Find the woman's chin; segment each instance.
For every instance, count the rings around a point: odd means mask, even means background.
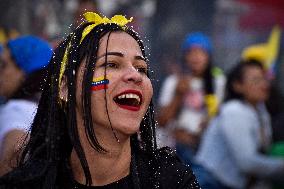
[[[130,136],[138,132],[139,130],[140,124],[126,124],[128,125],[122,124],[124,125],[119,125],[113,128],[121,134],[124,135]]]

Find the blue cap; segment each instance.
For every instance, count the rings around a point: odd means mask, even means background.
[[[52,54],[52,50],[48,43],[48,42],[45,41],[37,37],[33,36],[25,36],[10,40],[8,41],[7,46],[9,47],[11,54],[14,59],[16,64],[24,71],[28,74],[29,74],[35,71],[43,68],[48,65],[49,61],[51,58]]]
[[[182,51],[186,51],[193,47],[199,47],[206,51],[207,53],[211,54],[212,50],[212,46],[209,37],[204,34],[200,32],[195,32],[187,35],[182,45]]]

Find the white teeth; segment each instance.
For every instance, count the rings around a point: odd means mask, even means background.
[[[124,94],[117,97],[120,99],[125,98],[127,96]]]
[[[131,93],[127,93],[129,94],[124,94],[120,95],[117,97],[118,99],[127,98],[133,98],[137,99],[140,104],[140,102],[141,100],[139,96],[135,94]]]

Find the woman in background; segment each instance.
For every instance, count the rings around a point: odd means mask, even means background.
[[[167,144],[170,140],[171,133],[174,133],[175,145],[178,154],[186,164],[192,164],[194,159],[195,153],[198,148],[200,139],[209,119],[215,115],[218,105],[223,100],[223,91],[225,83],[225,78],[223,75],[221,70],[212,64],[212,45],[209,37],[202,33],[198,32],[194,32],[187,35],[182,45],[183,61],[183,72],[179,75],[171,75],[167,77],[161,89],[159,101],[160,110],[158,116],[159,128],[161,140],[161,145]]]
[[[268,179],[283,180],[284,170],[284,158],[270,157],[266,154],[269,148],[271,139],[271,132],[270,117],[263,103],[268,99],[269,91],[269,84],[265,77],[265,72],[261,64],[254,60],[248,60],[236,65],[229,74],[226,87],[226,93],[225,102],[221,107],[220,111],[217,117],[212,121],[204,135],[197,156],[197,161],[203,166],[196,172],[202,188],[220,189],[224,188],[243,189],[248,188],[256,184],[258,179],[263,180]]]
[[[41,92],[40,84],[43,83],[45,68],[47,66],[52,54],[51,48],[47,42],[35,36],[22,36],[7,42],[0,55],[0,97],[2,100],[0,107],[0,175],[2,175],[8,171],[14,166],[15,166],[20,144],[21,144],[26,136],[34,117]]]

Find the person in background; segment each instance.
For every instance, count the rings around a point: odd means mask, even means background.
[[[277,56],[279,56],[281,37],[281,30],[278,26],[274,26],[268,39],[266,43],[254,44],[247,47],[242,51],[242,60],[255,60],[260,62],[263,66],[270,83],[270,87],[269,96],[265,103],[266,107],[271,118],[272,134],[272,143],[269,150],[268,154],[272,156],[279,157],[284,157],[284,129],[283,125],[284,119],[284,95],[280,88],[281,83],[278,78],[279,74],[279,70],[281,70],[281,59]],[[284,188],[283,183],[273,183],[273,188]]]
[[[218,116],[211,121],[209,126],[204,134],[199,150],[196,157],[197,162],[204,168],[202,173],[200,169],[196,173],[202,188],[220,189],[224,188],[243,189],[252,187],[258,185],[258,179],[266,179],[283,180],[284,176],[284,158],[271,157],[265,153],[269,150],[271,139],[271,132],[270,117],[264,104],[269,95],[269,84],[267,80],[263,66],[258,61],[252,60],[248,60],[238,64],[232,69],[227,78],[225,103],[221,107]]]
[[[242,60],[255,60],[260,62],[264,67],[270,83],[270,93],[269,97],[265,103],[268,111],[271,117],[272,126],[273,132],[273,142],[277,145],[282,145],[281,149],[284,148],[283,141],[284,143],[284,130],[283,126],[284,114],[284,95],[280,88],[280,82],[277,77],[278,77],[277,70],[281,69],[281,63],[278,59],[281,37],[280,32],[280,28],[274,27],[270,35],[268,42],[261,44],[254,44],[245,48],[242,52]]]
[[[19,151],[19,147],[26,135],[30,125],[32,122],[37,106],[41,91],[40,87],[40,83],[44,81],[44,67],[46,67],[52,55],[52,50],[47,42],[35,36],[22,36],[15,39],[9,40],[6,45],[2,48],[0,58],[0,96],[2,100],[0,107],[0,175],[2,175],[11,169],[15,162]]]
[[[222,101],[225,82],[225,78],[219,68],[213,66],[212,61],[212,46],[209,38],[204,33],[196,32],[187,35],[182,45],[183,59],[183,73],[176,75],[171,75],[166,78],[163,84],[160,92],[159,103],[160,107],[158,117],[159,126],[158,135],[161,145],[168,145],[167,141],[171,141],[169,136],[173,133],[176,144],[176,149],[178,154],[185,163],[191,164],[194,156],[199,144],[199,140],[205,128],[210,117],[213,117],[217,110],[218,104]]]

